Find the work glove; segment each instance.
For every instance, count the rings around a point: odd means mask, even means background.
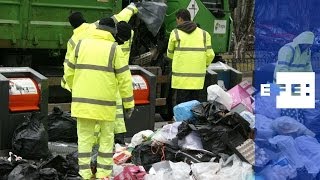
[[[134,108],[127,108],[129,109],[125,109],[124,112],[125,118],[128,119],[130,118],[134,110]]]

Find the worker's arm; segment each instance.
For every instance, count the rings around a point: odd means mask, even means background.
[[[64,68],[64,72],[69,71],[68,68],[70,68],[69,66],[73,67],[71,63],[70,65],[70,59],[72,52],[73,52],[76,45],[72,39],[72,37],[71,37],[67,44],[67,51],[65,57],[64,63],[63,64]],[[71,91],[71,90],[66,81],[66,76],[65,74],[62,78],[61,83],[61,87],[69,91]]]
[[[65,59],[64,66],[64,74],[63,79],[66,83],[67,87],[68,87],[70,92],[72,91],[73,82],[75,69],[76,59],[78,57],[79,53],[80,45],[81,45],[81,41],[78,42],[73,50],[69,55],[69,59]]]
[[[122,21],[129,22],[129,21],[133,15],[137,13],[138,11],[137,7],[133,4],[130,4],[119,13],[112,16],[113,19],[117,21],[116,23]]]
[[[174,52],[175,48],[175,43],[176,41],[174,31],[172,31],[169,38],[167,53],[167,57],[171,59],[173,59]]]
[[[277,72],[288,72],[290,64],[292,63],[294,56],[294,50],[292,49],[288,46],[284,46],[279,50],[278,55],[277,68]]]
[[[212,48],[211,41],[211,37],[209,33],[207,31],[206,33],[206,66],[208,67],[211,63],[213,60],[215,56],[214,52]]]
[[[132,78],[127,61],[126,61],[120,46],[116,46],[116,51],[114,59],[114,68],[116,77],[118,84],[119,87],[118,87],[123,103],[123,105],[125,109],[129,109],[134,107],[133,89],[132,82]]]

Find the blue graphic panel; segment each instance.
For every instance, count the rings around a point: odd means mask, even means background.
[[[320,0],[255,0],[255,67],[253,81],[254,86],[259,92],[255,96],[255,129],[256,127],[255,140],[256,148],[255,155],[255,171],[256,179],[284,180],[289,179],[305,180],[308,179],[320,179],[320,78]],[[313,89],[315,97],[314,100],[315,108],[304,108],[302,102],[308,100],[303,98],[296,103],[302,106],[298,108],[277,108],[277,96],[284,96],[283,87],[277,86],[277,75],[283,72],[315,73],[315,88],[312,88],[310,79],[306,78],[303,84],[294,83],[296,79],[288,75],[284,81],[288,83],[285,87],[295,91],[291,94],[293,96],[281,101],[291,102],[289,101],[302,94],[309,96],[313,94]],[[270,92],[268,96],[261,96],[261,84],[270,84]],[[308,91],[303,91],[308,87]]]

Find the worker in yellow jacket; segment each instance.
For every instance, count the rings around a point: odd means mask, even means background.
[[[116,117],[117,117],[116,121],[115,130],[115,134],[118,134],[116,140],[120,141],[118,142],[120,143],[124,143],[124,134],[122,134],[126,132],[126,128],[123,114],[123,110],[122,101],[120,97],[120,94],[118,92],[117,97],[117,112]],[[111,17],[114,21],[115,25],[116,24],[122,21],[126,22],[130,22],[129,21],[133,15],[137,13],[138,11],[137,7],[132,3],[131,3],[119,13],[114,15]],[[116,36],[116,41],[120,46],[122,50],[125,57],[124,59],[128,65],[129,62],[131,46],[134,34],[134,30],[131,30],[131,35],[129,40],[124,42],[120,40],[128,37],[122,37]],[[94,22],[96,23],[91,24],[91,28],[95,29],[96,28],[98,27],[99,21]],[[97,142],[99,138],[98,130],[99,132],[99,126],[96,127],[96,130]],[[127,33],[123,33],[121,34],[125,34]]]
[[[87,36],[87,32],[90,26],[90,24],[86,23],[86,21],[81,12],[74,12],[68,18],[71,25],[74,28],[72,37],[69,40],[67,44],[67,51],[65,56],[64,65],[65,66],[70,66],[71,64],[69,60],[72,52],[73,52],[75,47],[79,40]],[[66,83],[65,77],[63,77],[61,81],[61,86],[69,91],[70,91],[70,89]]]
[[[180,9],[176,14],[177,27],[171,32],[168,44],[167,55],[172,61],[172,75],[171,86],[174,90],[176,95],[176,102],[172,103],[177,104],[184,102],[198,99],[200,90],[203,89],[206,72],[207,67],[210,65],[214,57],[214,53],[211,46],[211,37],[209,33],[197,27],[197,24],[191,21],[191,16],[188,10],[184,9]]]
[[[133,111],[134,105],[133,95],[131,74],[121,49],[114,41],[108,32],[109,28],[105,19],[101,19],[99,23],[98,29],[90,31],[90,37],[80,40],[71,54],[69,61],[71,66],[66,66],[65,73],[65,79],[72,93],[71,115],[77,118],[78,148],[79,172],[83,179],[88,179],[92,178],[92,174],[90,166],[91,159],[90,156],[95,139],[94,135],[95,131],[95,125],[99,123],[100,129],[100,135],[97,162],[97,167],[96,178],[105,178],[111,175],[113,162],[114,129],[116,114],[116,96],[118,89],[122,100],[125,111],[125,115],[129,117]],[[116,26],[118,29],[129,28],[128,32],[130,32],[130,25],[123,23]],[[126,35],[130,37],[130,33]]]

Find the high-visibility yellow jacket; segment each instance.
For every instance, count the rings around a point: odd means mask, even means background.
[[[71,115],[74,117],[101,120],[115,121],[116,116],[116,93],[119,90],[123,103],[124,108],[133,108],[134,106],[132,83],[131,74],[128,66],[124,59],[122,51],[120,47],[110,39],[110,32],[97,29],[90,31],[91,35],[90,38],[83,39],[79,41],[69,60],[71,66],[67,66],[65,72],[66,81],[72,91]]]
[[[172,61],[172,83],[171,87],[175,89],[184,89],[195,90],[203,88],[206,73],[206,69],[210,64],[214,57],[214,53],[211,46],[211,37],[209,33],[197,27],[194,31],[189,34],[181,30],[175,29],[171,32],[168,45],[167,55]]]
[[[294,41],[285,45],[279,50],[278,55],[278,59],[276,67],[274,73],[274,82],[276,82],[276,73],[279,72],[311,72],[313,71],[311,61],[311,52],[310,48],[302,52],[299,45],[302,44],[313,44],[314,40],[314,34],[311,32],[306,31],[302,33],[292,40]]]
[[[91,24],[85,23],[84,23],[77,28],[73,30],[73,34],[71,38],[69,40],[67,44],[67,51],[65,56],[64,65],[65,67],[69,61],[71,54],[74,50],[74,49],[77,44],[79,40],[87,36],[87,33],[89,29],[90,25]],[[66,89],[70,91],[70,89],[68,85],[67,85],[64,76],[61,81],[61,86]]]

